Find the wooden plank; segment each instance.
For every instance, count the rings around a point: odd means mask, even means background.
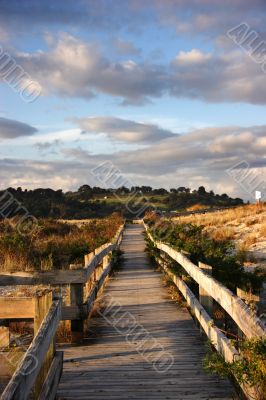
[[[35,306],[34,299],[30,298],[22,298],[4,297],[0,297],[0,319],[29,319],[34,318],[35,312]]]
[[[230,340],[215,326],[213,321],[201,304],[199,302],[194,294],[182,280],[176,276],[164,265],[163,269],[172,280],[183,295],[192,311],[195,316],[212,344],[220,354],[224,357],[225,361],[230,363],[237,360],[241,358],[241,356],[235,347],[232,345]],[[247,384],[239,383],[239,384],[243,392],[248,400],[253,400],[257,397],[255,388],[252,387]]]
[[[34,329],[34,335],[36,336],[40,329],[42,324],[50,309],[53,301],[53,296],[52,291],[47,291],[47,292],[35,297],[35,306]],[[35,381],[33,393],[33,398],[38,399],[43,383],[48,372],[54,355],[55,349],[54,341],[52,340],[43,360],[41,368]]]
[[[0,348],[4,348],[9,347],[10,343],[10,332],[9,327],[4,326],[0,326]]]
[[[186,309],[178,306],[170,297],[168,291],[161,278],[161,273],[155,270],[155,264],[151,265],[145,250],[145,244],[141,225],[128,225],[123,235],[122,246],[124,253],[121,269],[109,279],[104,292],[98,299],[97,306],[98,314],[90,319],[89,335],[81,346],[64,346],[64,368],[57,395],[59,399],[114,400],[144,399],[151,400],[181,399],[186,400],[228,400],[233,398],[234,390],[228,381],[209,374],[205,372],[202,363],[205,352],[204,344],[190,315]],[[173,356],[174,362],[164,373],[156,371],[156,360],[160,360],[161,345],[167,355]],[[146,343],[145,341],[145,329],[148,334]],[[99,278],[99,287],[103,279]]]
[[[40,395],[38,399],[39,400],[53,400],[56,398],[56,394],[59,382],[61,377],[63,366],[63,352],[58,352],[58,350],[55,354],[54,358],[47,376],[42,388]]]
[[[213,308],[213,299],[209,294],[209,293],[204,290],[200,285],[199,288],[199,301],[203,307],[212,318]],[[205,274],[212,275],[212,267],[208,265],[201,262],[199,262],[199,267]]]
[[[42,366],[43,361],[53,339],[61,317],[61,301],[54,301],[47,316],[45,317],[38,332],[19,365],[18,366],[12,378],[1,396],[1,400],[27,400]]]
[[[89,316],[93,308],[93,306],[99,292],[103,286],[110,272],[112,267],[112,263],[110,261],[106,266],[101,276],[98,281],[96,281],[93,288],[92,289],[85,302],[87,309],[87,315]]]
[[[71,306],[80,307],[80,309],[83,305],[83,284],[71,284],[70,287],[70,300]],[[81,319],[73,319],[75,320],[71,320],[71,339],[73,343],[75,343],[80,342],[83,338],[83,320]]]
[[[75,283],[82,283],[86,282],[87,276],[86,272],[82,269],[78,270],[62,270],[42,272],[8,272],[0,272],[0,278],[1,286],[24,285],[34,285],[45,284],[57,285]]]
[[[85,319],[87,315],[87,310],[86,305],[78,306],[73,306],[75,305],[71,306],[63,306],[62,309],[62,315],[61,319],[64,320],[70,320]]]
[[[116,249],[116,245],[114,244],[106,244],[108,245],[104,245],[102,249],[98,250],[98,251],[95,255],[89,262],[85,267],[86,275],[86,280],[88,280],[90,278],[96,267],[103,259],[106,256],[112,251]]]
[[[185,283],[184,281],[179,278],[174,274],[164,265],[163,268],[166,273],[177,287],[182,294],[186,300],[193,313],[197,319],[206,334],[218,352],[222,354],[227,362],[231,362],[239,358],[239,354],[235,347],[231,345],[231,341],[214,325],[214,322],[211,317],[203,306],[198,300],[194,294]]]

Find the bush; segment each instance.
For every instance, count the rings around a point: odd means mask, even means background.
[[[120,215],[114,214],[109,217],[104,219],[92,220],[80,227],[74,224],[60,222],[50,219],[40,219],[36,233],[32,236],[21,236],[16,230],[14,226],[8,225],[8,229],[4,229],[4,225],[8,223],[5,221],[0,223],[0,254],[1,270],[17,271],[15,270],[66,269],[73,263],[83,263],[84,255],[91,252],[96,248],[112,239],[123,221]]]
[[[217,373],[222,376],[234,376],[240,384],[246,384],[257,389],[257,399],[264,400],[266,399],[266,338],[261,338],[259,339],[247,339],[240,343],[239,348],[242,358],[231,363],[225,362],[222,356],[210,349],[205,358],[204,363],[206,369],[213,373]]]
[[[200,261],[213,267],[213,276],[222,283],[233,291],[238,287],[256,292],[261,288],[262,282],[261,278],[253,274],[245,272],[241,264],[242,259],[238,258],[238,253],[235,252],[235,245],[231,240],[223,239],[216,240],[203,231],[203,227],[190,224],[173,224],[168,221],[156,219],[153,215],[148,221],[153,237],[157,240],[163,241],[179,251],[183,250],[189,253],[191,261],[196,264]]]

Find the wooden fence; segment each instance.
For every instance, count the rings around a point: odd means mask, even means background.
[[[225,311],[229,314],[246,337],[250,338],[266,336],[266,330],[261,320],[253,314],[249,307],[241,299],[210,275],[205,267],[212,268],[201,264],[200,262],[198,266],[192,263],[184,253],[179,252],[163,242],[155,240],[149,231],[149,227],[144,223],[144,226],[148,237],[156,248],[160,251],[160,256],[156,260],[177,287],[184,297],[200,325],[216,349],[224,358],[226,362],[231,362],[240,358],[241,356],[238,351],[232,344],[230,340],[224,335],[220,329],[215,326],[212,318],[190,289],[183,280],[170,271],[166,255],[181,265],[184,269],[199,285],[200,291],[204,293],[221,305]],[[248,399],[256,399],[256,389],[250,387],[244,384],[239,384]],[[204,304],[206,307],[206,298]]]
[[[63,353],[56,351],[55,344],[55,337],[57,328],[61,318],[61,300],[53,300],[51,291],[42,295],[31,298],[2,298],[0,308],[0,318],[13,319],[13,318],[20,319],[29,318],[34,320],[34,339],[19,363],[12,377],[1,396],[0,400],[27,400],[30,394],[33,399],[45,400],[51,400],[55,398],[57,388],[61,375],[63,363]]]
[[[39,272],[0,272],[0,285],[5,286],[32,285],[69,286],[70,298],[70,304],[62,306],[62,313],[61,320],[71,320],[71,337],[73,342],[81,340],[83,336],[83,328],[84,322],[90,314],[95,300],[99,291],[101,291],[108,276],[111,270],[112,264],[112,252],[119,248],[122,237],[124,225],[121,225],[112,241],[103,245],[84,257],[85,260],[83,269],[79,266],[71,265],[69,270],[58,270]],[[27,307],[24,309],[17,309],[17,313],[18,317],[25,314],[24,318],[27,318]],[[0,297],[0,307],[2,302],[6,300]],[[4,306],[0,308],[4,311]]]
[[[103,290],[104,285],[112,267],[112,252],[118,248],[122,239],[124,226],[121,226],[112,241],[96,249],[91,253],[85,256],[85,268],[72,269],[65,271],[56,271],[29,273],[0,273],[0,279],[1,285],[35,285],[40,284],[53,286],[64,285],[69,285],[70,291],[70,306],[62,306],[62,299],[52,300],[52,291],[44,295],[31,298],[0,297],[0,319],[4,320],[15,319],[33,319],[35,336],[30,346],[17,367],[15,372],[1,396],[0,400],[26,400],[30,394],[33,399],[44,400],[55,400],[57,388],[61,376],[63,361],[63,353],[55,350],[55,337],[58,326],[61,320],[71,320],[71,337],[74,342],[82,340],[83,334],[84,321],[89,318],[96,298],[99,292]],[[1,340],[8,344],[6,328],[4,328],[4,333],[0,338],[0,348]]]

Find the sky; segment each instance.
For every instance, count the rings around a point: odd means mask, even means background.
[[[224,193],[247,200],[254,200],[255,189],[266,193],[266,49],[264,54],[266,0],[132,0],[0,0],[0,190],[11,186],[25,188],[50,187],[55,189],[76,190],[82,185],[102,186],[93,172],[97,166],[108,162],[131,184],[170,188],[185,186],[195,189],[202,185],[220,194]],[[264,49],[260,54],[254,53],[256,47]]]

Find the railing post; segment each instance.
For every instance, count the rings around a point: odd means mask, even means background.
[[[109,255],[106,255],[103,259],[102,264],[103,270],[108,266],[109,262]]]
[[[5,326],[0,326],[0,348],[5,348],[9,347],[10,343],[10,332],[9,327]]]
[[[72,306],[76,306],[81,307],[83,304],[83,284],[70,284],[70,305]],[[79,319],[75,320],[71,320],[71,339],[73,343],[76,343],[82,341],[83,337],[83,319]]]
[[[35,298],[35,305],[34,328],[34,337],[37,333],[52,304],[53,299],[52,298],[52,291],[44,293],[43,295],[37,295]],[[54,356],[55,350],[55,346],[54,342],[52,342],[46,354],[43,364],[36,380],[33,392],[33,398],[38,399],[40,393],[47,374]]]
[[[208,313],[210,317],[212,317],[213,311],[213,299],[199,284],[199,300],[201,304],[207,312]],[[199,268],[205,273],[209,275],[212,275],[212,267],[208,265],[201,262],[199,262]]]

